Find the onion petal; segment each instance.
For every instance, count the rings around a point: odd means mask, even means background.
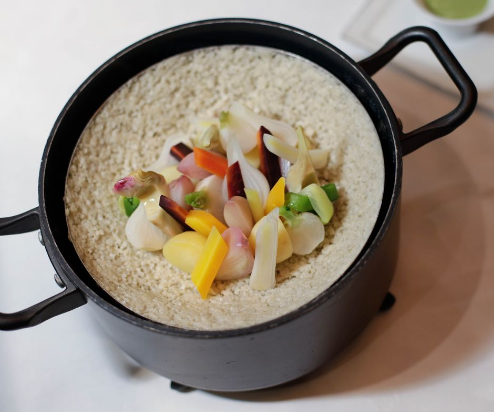
[[[129,218],[126,225],[125,232],[128,240],[137,249],[148,251],[156,251],[162,249],[169,237],[148,220],[144,205],[141,203],[131,216]]]
[[[222,236],[228,247],[228,252],[221,265],[215,279],[218,280],[229,280],[238,279],[246,276],[251,273],[254,263],[254,258],[247,239],[239,228],[233,227],[234,228],[229,228],[222,233]]]
[[[240,229],[244,235],[248,237],[250,235],[252,228],[254,224],[252,215],[248,201],[243,197],[238,196],[234,196],[225,203],[224,212],[224,219],[230,228],[234,227]]]
[[[171,155],[170,151],[172,147],[179,143],[183,143],[190,146],[191,144],[190,139],[180,132],[179,134],[172,135],[166,138],[164,146],[160,155],[158,159],[148,167],[143,169],[147,171],[153,171],[158,173],[165,168],[171,165],[177,164],[179,162]]]

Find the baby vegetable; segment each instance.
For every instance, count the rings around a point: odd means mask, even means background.
[[[270,134],[263,134],[263,141],[267,149],[272,153],[282,158],[287,160],[291,163],[296,163],[299,153],[299,149],[289,145],[273,136]],[[329,158],[329,150],[321,149],[308,150],[308,152],[314,168],[317,169],[325,168],[327,166]]]
[[[137,197],[131,197],[119,196],[119,197],[118,201],[120,210],[128,217],[130,217],[135,210],[136,210],[139,205],[140,201]]]
[[[302,127],[298,127],[297,131],[299,151],[297,161],[290,169],[287,175],[286,181],[289,191],[297,193],[304,187],[312,183],[319,183],[317,176],[308,153],[305,136]]]
[[[324,240],[325,234],[324,226],[320,219],[312,213],[304,212],[305,213],[294,214],[287,206],[280,208],[280,214],[284,219],[284,224],[291,240],[291,244],[293,248],[293,253],[299,255],[305,255],[310,253]]]
[[[325,192],[330,201],[332,202],[336,201],[339,197],[336,186],[334,183],[329,183],[320,187],[325,191]]]
[[[184,158],[189,154],[192,153],[192,149],[191,149],[183,143],[181,142],[171,147],[170,152],[170,153],[176,160],[180,161]]]
[[[278,240],[276,258],[276,263],[279,263],[291,257],[293,253],[293,249],[292,245],[291,240],[287,231],[280,219],[278,219]],[[256,250],[256,235],[259,228],[261,224],[268,216],[265,216],[258,222],[254,226],[251,233],[249,237],[249,242],[251,246],[252,250]]]
[[[217,219],[211,214],[207,212],[200,210],[191,210],[188,214],[185,220],[185,224],[194,230],[201,234],[208,237],[213,227],[215,227],[222,234],[227,228],[224,224]]]
[[[202,209],[206,206],[206,192],[204,191],[196,191],[185,195],[185,202],[186,204],[195,208]]]
[[[196,147],[194,149],[194,156],[195,162],[198,166],[207,171],[221,178],[225,177],[228,164],[227,159],[223,156],[219,154]]]
[[[285,206],[289,207],[290,209],[300,213],[301,212],[308,212],[314,210],[308,196],[303,195],[291,192],[286,194]]]
[[[275,208],[271,213],[261,220],[256,236],[256,246],[255,250],[256,256],[250,279],[250,286],[256,290],[266,290],[274,288],[276,284],[276,260],[278,245],[279,244],[278,237],[279,209]]]
[[[257,114],[248,108],[239,103],[233,103],[229,112],[238,118],[242,119],[248,123],[254,128],[255,132],[262,126],[268,129],[276,136],[291,146],[295,146],[297,142],[297,136],[293,128],[289,125],[283,122]]]
[[[183,208],[177,203],[170,198],[166,196],[162,195],[159,200],[159,206],[185,228],[187,227],[185,222],[187,215],[188,217],[189,212]]]
[[[257,169],[252,166],[247,162],[236,138],[232,136],[228,143],[227,153],[229,166],[238,161],[241,170],[242,178],[246,188],[253,189],[258,191],[262,206],[264,207],[270,188],[265,176]]]
[[[213,281],[216,276],[223,261],[228,252],[228,248],[226,242],[224,241],[216,227],[212,227],[212,228],[197,262],[191,274],[191,278],[202,298],[202,299],[206,299]]]
[[[146,251],[154,251],[162,249],[164,244],[170,238],[147,219],[146,211],[143,204],[141,203],[127,221],[125,229],[126,236],[128,240],[135,248]]]
[[[226,176],[228,194],[228,198],[235,196],[240,196],[245,197],[244,188],[244,184],[241,173],[239,162],[238,161],[228,166]]]
[[[276,184],[272,188],[268,196],[265,207],[265,214],[267,214],[277,207],[283,206],[285,199],[285,178],[280,177]]]
[[[204,247],[206,242],[206,237],[196,232],[188,231],[177,235],[169,239],[163,247],[163,255],[172,265],[188,273],[191,273],[196,265]]]
[[[217,152],[224,153],[224,149],[221,145],[218,125],[212,123],[206,130],[199,140],[198,145],[200,147],[216,151]]]
[[[231,137],[237,137],[241,149],[243,153],[247,153],[256,147],[255,135],[258,128],[253,126],[239,115],[233,106],[230,111],[221,113],[219,118],[220,122],[220,137],[223,148],[227,149],[228,144]]]
[[[225,224],[223,215],[225,202],[227,199],[223,195],[223,184],[224,180],[215,175],[212,175],[200,181],[196,186],[195,190],[197,192],[201,191],[206,193],[205,199],[206,203],[202,209],[210,213],[219,220]]]
[[[245,236],[249,236],[251,232],[252,228],[254,224],[253,219],[249,205],[248,201],[244,197],[234,196],[229,200],[225,203],[224,216],[226,222],[229,227],[232,228],[234,227],[240,229]]]
[[[138,169],[122,179],[121,179],[114,185],[113,189],[114,193],[127,197],[137,197],[141,200],[147,196],[150,191],[157,190],[162,194],[168,195],[168,186],[166,180],[162,175],[155,172]]]
[[[260,199],[259,194],[255,189],[251,189],[245,188],[244,191],[249,204],[250,209],[255,222],[258,222],[264,215],[263,207]]]
[[[264,174],[268,181],[270,188],[272,188],[277,183],[281,176],[281,172],[279,160],[278,156],[269,151],[266,147],[263,140],[263,134],[270,134],[269,130],[262,126],[261,126],[257,134],[257,141],[259,153],[260,165],[260,171]]]
[[[243,233],[237,227],[231,227],[221,234],[228,247],[228,252],[219,269],[217,274],[216,279],[221,280],[231,280],[240,278],[246,276],[252,272],[254,262],[254,258],[247,239]]]
[[[191,209],[190,205],[186,203],[185,197],[192,192],[193,192],[195,187],[189,177],[182,175],[177,179],[170,182],[169,186],[170,198],[179,205],[187,211]]]
[[[301,191],[300,194],[308,196],[311,204],[321,220],[323,224],[327,224],[333,216],[334,209],[332,204],[325,192],[321,187],[316,184],[310,184]]]

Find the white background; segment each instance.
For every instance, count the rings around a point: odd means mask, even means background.
[[[169,390],[169,380],[134,365],[101,333],[85,306],[29,330],[0,333],[0,412],[64,411],[166,411],[225,410],[292,411],[304,409],[314,411],[494,411],[494,178],[494,119],[477,111],[469,122],[448,137],[430,144],[405,159],[400,260],[392,290],[398,302],[390,312],[380,315],[339,358],[303,380],[288,386],[254,393],[221,395],[197,391],[185,395]],[[256,17],[288,23],[322,36],[353,56],[366,55],[342,40],[341,33],[365,2],[361,0],[291,1],[132,1],[86,0],[81,2],[0,0],[0,216],[14,215],[36,206],[38,170],[44,144],[56,117],[74,90],[96,67],[124,47],[152,33],[180,23],[212,17]],[[0,312],[19,310],[59,291],[53,280],[54,271],[35,233],[0,238]],[[451,109],[456,101],[388,68],[375,77],[408,130],[419,126]]]

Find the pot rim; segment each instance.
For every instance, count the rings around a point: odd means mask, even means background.
[[[403,163],[398,122],[392,108],[382,92],[371,78],[354,60],[330,43],[310,33],[285,24],[262,20],[246,18],[220,18],[197,21],[176,26],[151,35],[130,45],[106,61],[89,76],[74,93],[64,107],[57,119],[51,131],[43,154],[39,178],[38,193],[39,197],[41,230],[49,257],[55,267],[59,267],[68,278],[83,294],[101,307],[122,320],[154,332],[189,338],[229,338],[262,332],[292,321],[312,311],[330,299],[334,299],[346,290],[379,246],[395,213],[401,189]],[[394,177],[392,193],[388,204],[383,204],[380,211],[383,215],[381,225],[372,239],[368,239],[366,244],[350,267],[344,272],[336,282],[308,302],[284,315],[265,322],[242,328],[222,330],[200,330],[188,329],[171,326],[147,319],[129,310],[122,310],[100,296],[79,277],[65,259],[56,242],[48,221],[45,198],[45,178],[48,156],[59,127],[68,111],[81,93],[103,70],[124,55],[156,38],[176,32],[202,26],[228,24],[232,23],[247,24],[255,26],[268,26],[278,30],[288,31],[311,40],[338,56],[354,69],[353,75],[360,75],[374,92],[376,101],[383,110],[393,143]],[[393,160],[384,158],[385,164]],[[378,220],[372,230],[375,231]],[[384,214],[383,207],[388,207]]]

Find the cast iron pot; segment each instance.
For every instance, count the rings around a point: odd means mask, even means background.
[[[429,28],[416,27],[405,30],[391,39],[375,54],[357,63],[329,43],[306,32],[282,24],[248,19],[221,19],[197,22],[176,27],[153,35],[125,49],[96,70],[76,91],[59,116],[48,139],[42,160],[39,182],[39,207],[17,216],[0,219],[0,235],[23,233],[39,229],[49,257],[57,272],[56,281],[65,289],[61,293],[20,312],[0,315],[0,330],[10,330],[29,327],[88,303],[100,323],[119,347],[144,366],[180,384],[208,390],[227,391],[243,391],[269,387],[295,379],[313,370],[332,357],[360,333],[378,311],[388,291],[396,264],[398,248],[399,203],[402,180],[402,156],[437,138],[448,134],[464,122],[474,110],[477,98],[475,86],[437,33]],[[385,161],[385,185],[383,201],[377,223],[363,251],[338,282],[300,308],[274,320],[246,328],[224,331],[196,331],[171,327],[148,320],[126,309],[99,287],[84,267],[68,237],[63,201],[66,176],[73,151],[87,123],[112,93],[134,76],[154,64],[171,56],[195,49],[224,44],[258,45],[282,50],[310,60],[338,77],[357,97],[366,109],[379,134]],[[419,41],[427,43],[461,93],[461,102],[452,112],[410,133],[404,133],[390,105],[370,76],[385,65],[408,44]]]

